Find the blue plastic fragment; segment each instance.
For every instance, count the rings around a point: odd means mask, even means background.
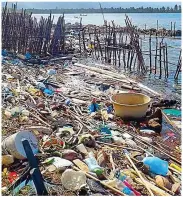
[[[181,110],[175,109],[163,109],[163,112],[168,115],[173,116],[180,117],[181,115]]]
[[[105,134],[109,134],[112,135],[111,132],[110,128],[106,126],[102,126],[100,129],[101,133]]]
[[[107,113],[111,113],[113,109],[112,105],[111,105],[107,107]]]
[[[92,103],[88,108],[90,113],[95,112],[99,110],[99,105],[96,103]]]
[[[29,180],[27,183],[27,180],[25,180],[18,185],[18,186],[13,189],[13,194],[15,197],[24,186],[29,186],[36,191],[35,188],[33,181],[34,180]]]
[[[21,62],[20,61],[19,59],[16,59],[12,60],[12,62],[13,65],[17,65]]]
[[[6,49],[3,49],[2,52],[2,56],[7,56],[8,54]]]
[[[44,93],[48,95],[53,95],[54,92],[53,91],[46,88],[45,90],[44,88]]]
[[[132,190],[131,190],[127,187],[126,187],[121,191],[124,193],[128,195],[131,195],[133,193]]]
[[[70,105],[71,102],[69,98],[65,100],[65,103],[67,106]]]
[[[25,57],[26,60],[31,59],[31,54],[28,52],[26,52]]]

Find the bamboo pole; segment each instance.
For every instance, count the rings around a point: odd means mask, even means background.
[[[167,74],[166,72],[167,79],[169,75],[168,70],[169,70],[168,67],[168,51],[167,42],[165,46],[166,46],[166,68]]]
[[[152,66],[151,53],[151,34],[150,32],[149,43],[149,52],[150,66],[150,75],[152,71]]]
[[[163,62],[164,66],[165,78],[167,78],[167,74],[165,73],[167,73],[166,64],[166,58],[165,45],[163,47]]]
[[[159,79],[161,79],[162,73],[162,69],[161,64],[162,66],[161,62],[162,64],[161,59],[162,54],[161,51],[162,47],[161,46],[161,41],[159,44],[159,66],[160,72]]]

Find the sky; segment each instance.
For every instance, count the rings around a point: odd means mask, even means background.
[[[58,8],[70,9],[71,8],[75,9],[78,8],[100,8],[99,3],[97,2],[18,2],[18,8],[22,8],[27,9],[31,8],[38,9],[53,9],[57,7]],[[106,8],[115,7],[113,8],[120,7],[124,8],[135,7],[142,7],[140,6],[146,7],[150,7],[159,8],[164,6],[165,7],[173,7],[176,5],[174,4],[181,5],[181,3],[179,2],[101,2],[102,8]],[[9,7],[11,7],[12,3],[13,2],[9,3]],[[2,4],[4,5],[5,3],[3,2]]]

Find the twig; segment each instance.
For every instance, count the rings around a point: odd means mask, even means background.
[[[41,118],[35,115],[31,112],[29,112],[32,116],[36,118],[46,125],[50,127],[52,126],[41,119]]]

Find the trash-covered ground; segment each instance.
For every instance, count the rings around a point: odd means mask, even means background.
[[[149,195],[160,196],[181,195],[181,112],[180,103],[176,100],[165,100],[163,96],[142,85],[120,75],[109,67],[103,66],[93,67],[75,63],[74,61],[61,58],[54,62],[48,61],[34,65],[26,63],[18,58],[3,56],[2,73],[2,169],[2,195],[41,195],[86,196],[93,195],[97,196],[106,195],[127,195],[132,196]],[[144,118],[131,120],[118,117],[114,108],[112,96],[121,93],[142,93],[152,98]]]

